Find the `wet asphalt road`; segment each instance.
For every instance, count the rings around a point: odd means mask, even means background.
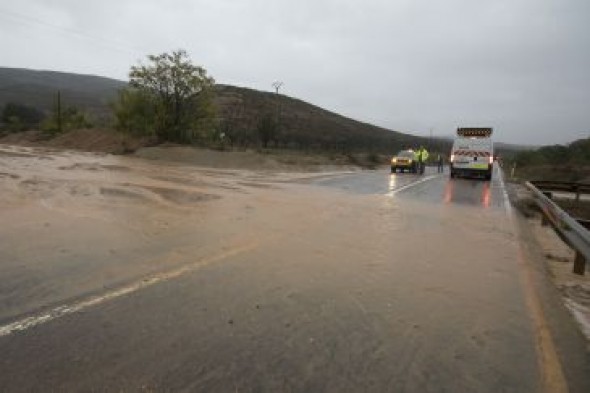
[[[341,177],[330,178],[316,182],[316,184],[343,190],[350,193],[384,195],[394,195],[398,198],[403,198],[417,199],[424,202],[446,204],[455,204],[485,208],[501,209],[506,207],[502,187],[498,173],[490,183],[477,178],[462,178],[450,179],[447,167],[443,173],[438,173],[435,168],[427,167],[424,175],[419,175],[407,173],[400,173],[392,174],[387,171],[374,171]]]
[[[531,317],[530,301],[522,271],[517,238],[506,208],[502,184],[497,173],[491,182],[463,179],[451,180],[430,170],[423,176],[375,171],[334,177],[303,184],[248,183],[250,188],[230,203],[227,196],[205,212],[211,216],[193,227],[188,223],[163,239],[176,239],[174,250],[154,246],[163,234],[151,238],[150,259],[162,254],[163,274],[136,282],[129,273],[128,285],[120,282],[74,296],[63,295],[54,288],[71,285],[67,268],[45,296],[56,296],[48,306],[54,313],[44,314],[44,308],[28,306],[15,289],[9,299],[20,314],[1,319],[5,329],[11,322],[37,318],[34,325],[0,335],[0,391],[85,391],[288,392],[523,392],[566,391],[558,375],[547,383],[547,373],[562,365],[539,361],[540,353],[537,321]],[[206,252],[195,246],[204,235],[189,237],[186,228],[201,228],[207,224],[210,238],[204,244],[218,244]],[[18,276],[34,275],[35,266],[22,261]],[[588,386],[586,381],[570,381],[570,392]],[[179,262],[172,265],[172,251]]]

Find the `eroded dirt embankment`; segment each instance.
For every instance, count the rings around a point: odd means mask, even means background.
[[[72,149],[77,151],[119,155],[123,154],[156,161],[171,162],[215,168],[230,169],[266,170],[288,172],[314,172],[330,170],[357,170],[361,168],[374,168],[389,161],[389,157],[379,157],[369,154],[343,154],[331,152],[307,153],[293,150],[275,149],[239,149],[220,145],[215,149],[209,149],[192,146],[165,143],[159,145],[153,137],[135,137],[108,129],[81,129],[69,131],[59,135],[51,136],[35,130],[16,133],[0,136],[0,145],[6,145],[52,149]],[[382,164],[374,160],[385,160]]]

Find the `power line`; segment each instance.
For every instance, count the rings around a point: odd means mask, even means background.
[[[54,24],[32,17],[21,14],[16,12],[0,9],[0,15],[21,21],[27,23],[45,27],[75,36],[79,38],[88,39],[99,43],[108,48],[135,55],[137,51],[145,52],[150,52],[145,48],[141,48],[132,44],[118,40],[95,36],[80,30],[61,26]]]

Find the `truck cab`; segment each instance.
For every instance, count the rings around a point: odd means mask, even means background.
[[[493,128],[458,128],[457,132],[457,136],[453,144],[450,157],[450,175],[452,179],[457,176],[482,177],[489,181],[492,177],[494,158],[494,148],[491,136],[493,132]]]

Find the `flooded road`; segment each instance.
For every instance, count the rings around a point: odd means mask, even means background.
[[[376,171],[334,175],[215,170],[122,157],[0,146],[0,354],[0,391],[49,391],[356,392],[513,392],[568,391],[560,379],[561,365],[540,360],[538,330],[523,282],[518,240],[498,173],[492,182],[456,179],[430,172],[422,177]],[[587,387],[586,381],[575,381],[571,387]]]

